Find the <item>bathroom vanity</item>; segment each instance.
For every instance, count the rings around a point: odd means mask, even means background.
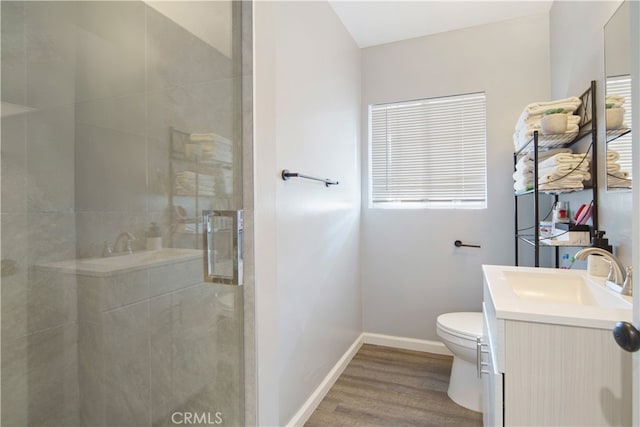
[[[482,374],[484,426],[534,425],[538,426],[577,425],[631,425],[632,407],[631,357],[614,342],[611,329],[618,320],[631,320],[632,300],[606,288],[600,278],[589,276],[585,271],[484,265],[483,269],[484,281],[484,300],[483,305],[484,325],[483,338],[478,342],[479,370]]]

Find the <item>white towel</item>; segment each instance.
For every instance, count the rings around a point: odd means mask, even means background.
[[[587,169],[583,169],[577,168],[573,165],[569,164],[565,164],[563,165],[559,165],[555,167],[540,169],[538,173],[539,179],[545,176],[559,178],[566,176],[570,177],[574,176],[576,177],[580,176],[585,180],[590,180],[590,173]],[[588,179],[583,177],[588,176]]]
[[[614,162],[618,160],[619,158],[620,157],[618,152],[610,149],[607,149],[607,162]]]
[[[580,183],[562,183],[555,182],[547,184],[543,184],[539,186],[539,190],[548,193],[563,193],[567,192],[580,191],[584,189],[584,185]]]
[[[524,121],[528,117],[545,114],[543,113],[550,109],[554,109],[563,108],[565,113],[566,112],[574,113],[581,105],[581,100],[576,97],[570,97],[568,98],[543,102],[535,102],[526,106],[521,114],[520,118]]]
[[[539,163],[539,168],[547,168],[556,166],[563,163],[573,164],[574,163],[579,163],[585,167],[589,167],[590,163],[590,155],[586,154],[578,154],[560,153],[548,158],[543,161]]]
[[[608,171],[607,174],[607,186],[610,188],[632,188],[632,181],[629,177],[628,172],[622,171],[614,172],[612,173]]]
[[[621,170],[621,166],[619,163],[615,162],[607,162],[607,164],[606,168],[608,173],[613,173],[618,172]]]

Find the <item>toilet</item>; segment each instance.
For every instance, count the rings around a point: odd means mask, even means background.
[[[448,390],[448,396],[456,403],[470,410],[481,412],[482,408],[481,396],[482,392],[482,385],[477,373],[477,339],[483,335],[483,316],[481,312],[456,312],[439,315],[437,319],[437,334],[442,340],[445,345],[454,355],[452,370]]]

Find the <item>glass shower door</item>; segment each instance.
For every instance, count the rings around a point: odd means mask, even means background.
[[[42,1],[1,2],[1,73],[2,79],[1,328],[1,422],[3,426],[163,426],[193,424],[244,425],[244,287],[206,281],[203,211],[235,211],[243,209],[243,99],[248,99],[243,83],[243,20],[241,2]]]

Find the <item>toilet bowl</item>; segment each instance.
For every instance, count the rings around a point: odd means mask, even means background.
[[[442,340],[445,345],[454,355],[453,363],[448,390],[449,397],[458,404],[473,411],[482,412],[481,396],[482,392],[482,385],[477,373],[477,338],[482,337],[483,317],[482,312],[457,312],[443,314],[437,317],[437,334]]]

